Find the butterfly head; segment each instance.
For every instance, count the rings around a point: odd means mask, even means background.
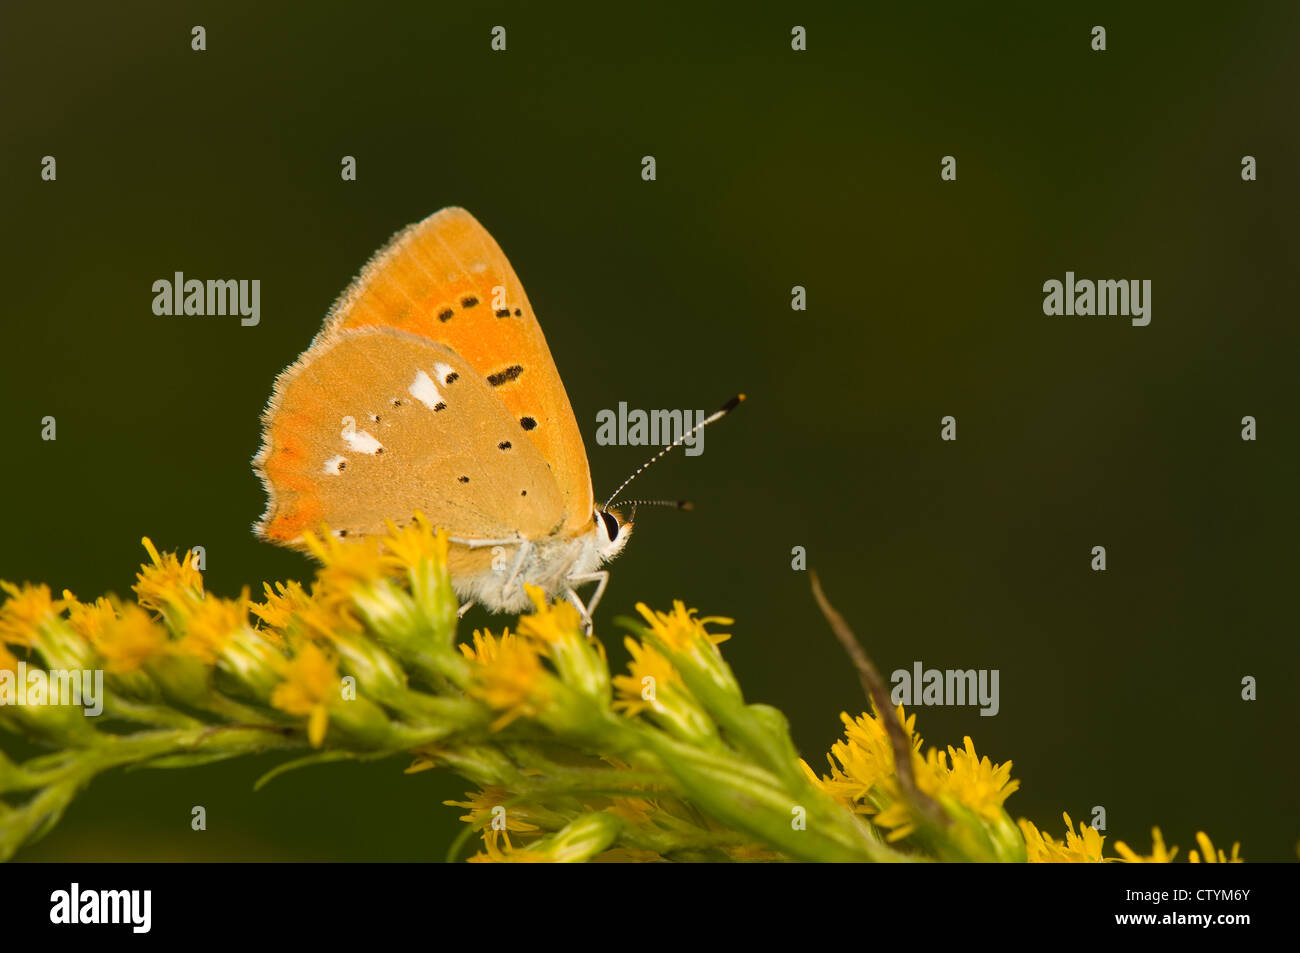
[[[631,518],[625,519],[618,510],[598,508],[594,509],[595,534],[597,550],[603,562],[613,559],[625,546],[631,534],[634,524]]]

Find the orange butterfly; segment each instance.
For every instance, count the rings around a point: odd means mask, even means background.
[[[571,405],[522,285],[496,242],[467,211],[449,207],[396,235],[336,302],[308,350],[278,377],[263,417],[265,441],[253,463],[269,494],[268,507],[254,530],[275,543],[301,547],[304,532],[325,522],[340,539],[384,534],[386,519],[402,524],[418,510],[450,534],[449,569],[458,596],[496,611],[517,612],[529,608],[524,582],[573,601],[587,627],[609,579],[602,567],[625,547],[634,523],[594,501],[588,460]],[[586,605],[573,589],[584,582],[597,584]],[[708,424],[739,404],[742,394],[697,426]]]

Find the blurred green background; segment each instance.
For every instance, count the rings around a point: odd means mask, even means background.
[[[50,4],[4,9],[0,62],[5,138],[0,170],[7,300],[0,399],[5,430],[0,578],[41,580],[84,597],[129,590],[145,533],[165,548],[207,547],[209,590],[228,595],[260,580],[310,577],[309,561],[251,536],[265,500],[249,465],[273,376],[307,346],[332,300],[391,233],[446,205],[465,205],[497,237],[528,288],[586,438],[598,497],[645,458],[644,448],[594,445],[600,408],[712,408],[739,389],[752,400],[707,436],[702,457],[673,456],[637,482],[639,495],[693,497],[696,513],[644,512],[596,620],[620,664],[616,614],[674,599],[738,619],[726,654],[750,697],[786,711],[802,754],[820,769],[845,711],[865,707],[856,676],[817,613],[790,549],[801,544],[880,668],[999,668],[1002,711],[985,719],[973,708],[917,708],[927,743],[960,745],[963,734],[1023,782],[1007,808],[1061,837],[1061,810],[1085,821],[1102,804],[1111,836],[1146,851],[1153,824],[1187,852],[1198,828],[1253,860],[1295,860],[1297,839],[1296,454],[1298,9],[1293,3],[1168,12],[1117,5],[807,5],[745,9],[438,3],[417,5]],[[459,827],[458,810],[440,805],[467,785],[439,771],[404,777],[405,760],[305,768],[251,793],[271,757],[189,770],[118,773],[100,779],[26,859],[439,859]],[[151,282],[180,270],[193,277],[262,279],[262,322],[153,316]],[[1152,279],[1153,321],[1043,316],[1041,284],[1070,270],[1082,277]],[[508,53],[489,51],[489,30],[507,26]],[[940,417],[957,417],[959,441],[939,441]],[[808,52],[790,52],[793,24],[808,27]],[[341,156],[357,156],[359,181],[340,181]],[[1092,546],[1107,546],[1109,571],[1089,571]],[[1242,676],[1259,678],[1259,701],[1240,701]],[[939,181],[940,157],[957,157],[958,181]],[[1259,182],[1240,181],[1244,154],[1258,157]],[[192,805],[208,808],[208,831],[189,830]],[[1090,51],[1092,25],[1107,26],[1108,51]],[[1238,438],[1245,414],[1260,421],[1257,443]],[[190,51],[192,25],[207,27],[207,52]],[[58,441],[39,440],[42,416],[57,417]],[[808,288],[808,311],[790,311],[794,284]],[[58,182],[39,180],[45,154],[57,157]],[[658,181],[639,178],[645,154],[657,157]],[[31,751],[7,735],[0,746],[14,757]],[[473,613],[465,628],[510,621]]]

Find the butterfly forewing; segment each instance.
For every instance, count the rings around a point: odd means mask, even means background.
[[[521,283],[497,243],[467,211],[448,207],[398,234],[369,264],[334,306],[322,334],[323,339],[347,329],[378,326],[396,328],[439,343],[453,350],[479,375],[512,422],[514,445],[531,444],[553,471],[563,502],[565,536],[585,530],[591,519],[593,499],[587,456],[568,397]]]
[[[366,328],[323,337],[278,379],[266,417],[265,444],[256,462],[271,499],[258,530],[275,541],[291,543],[323,522],[335,531],[354,536],[383,533],[386,518],[402,523],[418,511],[455,537],[471,539],[540,538],[558,532],[565,522],[565,499],[539,448],[526,439],[512,413],[493,388],[461,354],[429,340],[389,328]]]

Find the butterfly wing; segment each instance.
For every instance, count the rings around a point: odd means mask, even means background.
[[[593,497],[588,459],[569,400],[541,330],[520,281],[498,244],[467,210],[448,207],[399,233],[372,259],[331,310],[322,335],[326,337],[350,328],[391,327],[438,342],[456,352],[492,387],[492,393],[504,406],[514,423],[514,443],[529,442],[550,465],[563,499],[565,521],[562,534],[568,536],[587,529],[592,517]]]
[[[384,533],[386,518],[402,524],[418,510],[454,537],[474,539],[541,538],[554,533],[564,524],[565,504],[561,490],[539,448],[522,437],[519,425],[493,388],[461,355],[428,339],[389,328],[365,328],[324,337],[278,378],[264,418],[264,445],[254,462],[271,500],[256,530],[269,540],[300,545],[302,533],[323,523],[350,536]]]

